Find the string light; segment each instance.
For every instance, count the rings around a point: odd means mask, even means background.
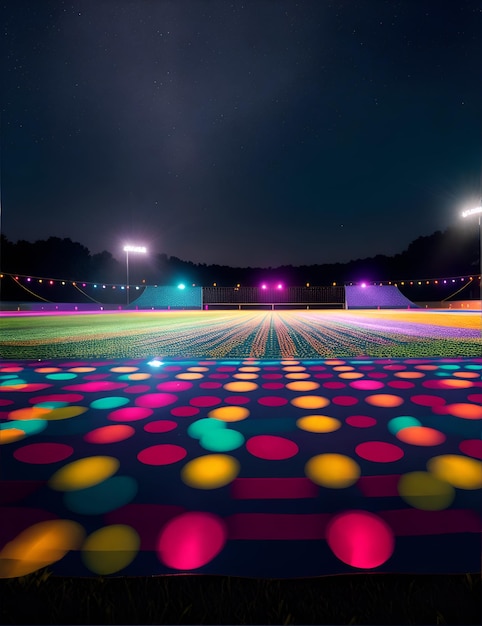
[[[468,283],[481,280],[480,275],[428,278],[395,280],[383,281],[374,281],[368,284],[383,286],[383,285],[406,286],[428,286],[432,285],[445,286],[450,284],[463,283]],[[70,284],[77,289],[80,283],[84,289],[87,288],[97,289],[100,285],[96,283],[87,281],[79,283],[75,281],[69,283],[63,279],[34,276],[19,275],[8,273],[1,273],[0,278],[10,277],[16,281],[24,280],[27,284],[35,281],[40,285],[48,284],[50,286]],[[125,286],[122,284],[107,283],[101,286],[104,289],[116,289],[125,290]],[[268,290],[268,284],[265,283],[261,285],[261,289]],[[134,285],[130,287],[140,291],[140,285]],[[362,284],[350,281],[345,283],[347,285]],[[329,284],[333,287],[338,286],[336,281]],[[241,286],[238,282],[234,290],[239,290]],[[144,278],[142,281],[142,287],[146,287],[146,282]],[[312,285],[309,281],[304,284],[308,288]],[[280,290],[279,283],[274,286]],[[212,283],[213,287],[217,287],[217,283]]]

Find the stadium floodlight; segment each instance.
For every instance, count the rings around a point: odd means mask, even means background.
[[[478,214],[479,216],[479,224],[480,222],[480,216],[482,213],[482,206],[478,206],[470,209],[464,210],[462,213],[462,217],[468,217],[472,215]]]
[[[145,254],[147,253],[147,248],[144,246],[140,246],[136,245],[126,244],[123,249],[126,253],[126,295],[127,305],[131,304],[130,303],[129,286],[129,253],[132,252],[132,253]]]
[[[482,218],[482,205],[481,205],[462,211],[462,218],[471,217],[474,215],[478,215],[479,235],[479,266],[480,274],[479,278],[480,286],[480,305],[482,310],[482,224],[481,226]]]

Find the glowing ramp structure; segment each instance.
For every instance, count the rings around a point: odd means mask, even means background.
[[[202,309],[202,289],[199,287],[187,287],[183,284],[176,287],[170,286],[147,286],[139,297],[131,303],[129,308],[142,309],[175,309],[179,310],[188,309]]]
[[[407,298],[399,291],[398,287],[391,285],[368,285],[363,284],[359,285],[345,286],[345,309],[405,309],[420,308],[419,306]]]

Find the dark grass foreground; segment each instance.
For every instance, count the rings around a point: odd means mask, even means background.
[[[428,624],[477,625],[482,623],[481,574],[437,575],[364,574],[291,580],[246,579],[232,577],[192,576],[122,578],[63,578],[51,576],[47,569],[24,577],[0,580],[0,624],[280,624]]]

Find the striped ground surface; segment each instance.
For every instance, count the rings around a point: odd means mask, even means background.
[[[306,311],[147,312],[39,315],[3,315],[0,319],[0,357],[5,358],[142,358],[155,357],[212,358],[328,358],[365,356],[382,358],[391,357],[438,357],[479,356],[482,352],[481,313],[429,311]]]

